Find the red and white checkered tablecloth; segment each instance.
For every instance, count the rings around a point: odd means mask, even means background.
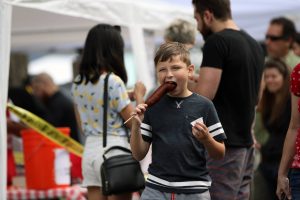
[[[10,200],[21,200],[38,199],[59,198],[63,198],[67,200],[86,200],[85,194],[87,193],[87,190],[77,185],[72,186],[63,188],[56,188],[45,190],[37,190],[20,188],[12,187],[7,189],[7,199]]]

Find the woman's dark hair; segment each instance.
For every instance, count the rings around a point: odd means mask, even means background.
[[[81,84],[85,79],[85,83],[91,82],[96,83],[103,72],[112,72],[119,76],[123,80],[126,85],[127,81],[127,75],[125,66],[124,61],[124,43],[123,39],[121,35],[119,26],[113,26],[106,24],[99,24],[91,28],[89,32],[86,39],[81,62],[79,68],[79,74],[80,78],[74,82],[77,84]]]
[[[282,87],[277,93],[277,94],[272,93],[265,88],[262,94],[262,98],[258,107],[258,111],[262,112],[262,117],[263,121],[266,121],[270,123],[276,123],[278,119],[279,121],[280,119],[280,115],[284,112],[285,106],[284,106],[290,98],[290,93],[289,89],[290,83],[290,68],[282,61],[278,59],[271,59],[265,63],[265,67],[264,70],[274,68],[278,70],[279,72],[283,77],[283,83]],[[278,95],[278,98],[275,98],[276,95]]]

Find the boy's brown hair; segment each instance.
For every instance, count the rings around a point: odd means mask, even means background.
[[[190,54],[188,50],[184,44],[177,42],[169,42],[162,44],[156,52],[154,60],[155,66],[157,66],[158,62],[164,62],[169,60],[172,61],[172,58],[175,56],[180,55],[180,60],[187,64],[187,66],[191,65],[190,56]]]

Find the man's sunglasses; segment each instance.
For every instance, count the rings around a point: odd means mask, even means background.
[[[289,37],[284,36],[280,36],[266,35],[265,38],[266,40],[269,39],[272,41],[285,40]]]

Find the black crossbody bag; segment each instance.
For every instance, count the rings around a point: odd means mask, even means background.
[[[104,160],[101,166],[102,189],[102,193],[105,195],[119,194],[137,191],[143,189],[145,186],[145,179],[142,172],[139,162],[133,158],[132,154],[130,150],[124,147],[120,146],[112,146],[103,153],[103,158]],[[109,72],[105,78],[104,91],[104,101],[103,124],[103,147],[106,147],[107,139],[107,118],[108,96],[108,81],[110,73]],[[119,150],[124,152],[125,154],[118,155],[107,158],[106,155],[107,153],[113,150]]]

